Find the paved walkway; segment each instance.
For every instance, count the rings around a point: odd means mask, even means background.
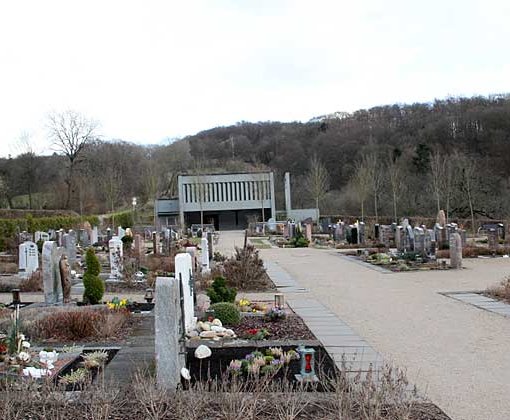
[[[308,298],[316,300],[355,331],[386,360],[407,369],[408,379],[455,420],[502,420],[510,417],[510,322],[508,318],[444,296],[438,292],[480,290],[498,282],[509,273],[510,263],[509,259],[487,259],[465,260],[466,269],[432,272],[382,273],[341,257],[333,250],[309,249],[270,249],[260,251],[264,260],[275,263],[290,274],[297,287],[308,289],[308,293],[288,293],[287,300]]]

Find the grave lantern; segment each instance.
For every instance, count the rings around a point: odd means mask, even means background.
[[[154,298],[153,289],[151,288],[147,288],[144,297],[147,303],[152,303],[152,301]]]
[[[21,302],[20,293],[20,289],[12,289],[12,305],[19,305]]]
[[[278,293],[274,295],[274,306],[277,308],[284,309],[285,302],[284,298],[284,294],[280,293]]]
[[[300,360],[301,366],[300,370],[301,380],[315,380],[314,362],[314,358],[315,350],[312,348],[306,348],[300,345],[297,350],[300,356]]]

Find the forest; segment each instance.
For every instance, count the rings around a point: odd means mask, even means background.
[[[240,122],[233,126],[213,128],[166,144],[146,146],[115,140],[100,139],[96,124],[72,111],[52,116],[48,135],[58,147],[52,155],[36,155],[27,140],[19,156],[0,159],[0,204],[3,209],[70,209],[82,214],[100,214],[130,208],[132,198],[136,197],[141,205],[161,196],[170,197],[176,194],[177,176],[182,173],[265,170],[275,171],[277,207],[283,209],[283,173],[291,172],[293,208],[310,207],[318,203],[322,215],[390,216],[396,218],[407,216],[434,216],[440,208],[445,209],[450,217],[496,219],[506,218],[510,212],[510,95],[494,95],[487,97],[452,98],[408,105],[395,104],[347,113],[338,112],[304,122]]]

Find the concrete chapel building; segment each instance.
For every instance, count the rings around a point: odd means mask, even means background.
[[[155,203],[155,218],[158,226],[177,225],[188,226],[201,223],[201,213],[203,213],[204,224],[214,224],[215,228],[220,230],[233,229],[242,229],[247,226],[250,219],[267,221],[271,217],[276,219],[274,176],[273,172],[251,172],[249,173],[238,173],[183,175],[178,176],[178,197],[157,199]]]

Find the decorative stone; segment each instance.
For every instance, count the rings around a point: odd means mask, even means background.
[[[212,321],[212,325],[220,327],[222,327],[222,323],[220,319],[217,318]]]
[[[201,359],[207,358],[211,356],[212,353],[210,348],[204,345],[201,345],[197,347],[194,354],[196,358]]]
[[[222,333],[226,331],[226,328],[214,325],[212,326],[211,327],[211,331],[218,333]]]
[[[225,332],[228,336],[233,337],[235,336],[235,332],[231,329],[226,329]]]
[[[191,377],[190,372],[187,368],[183,367],[181,370],[181,376],[186,380],[191,380]]]
[[[199,333],[195,330],[193,330],[189,332],[188,331],[187,336],[190,338],[194,338],[199,336]]]
[[[212,338],[216,337],[216,332],[212,331],[204,331],[200,333],[200,337],[203,338]],[[208,357],[207,355],[206,357]]]

